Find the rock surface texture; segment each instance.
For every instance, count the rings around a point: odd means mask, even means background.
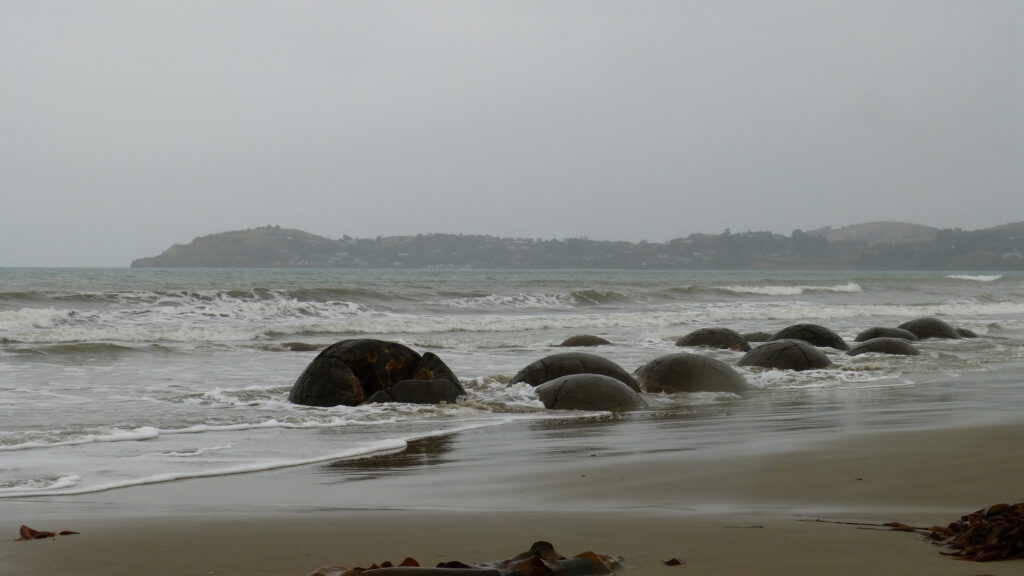
[[[798,371],[826,368],[832,364],[826,355],[814,346],[802,340],[786,339],[782,340],[773,340],[753,349],[737,362],[739,366],[754,366],[766,368],[783,369]]]
[[[547,409],[613,411],[628,411],[646,408],[647,404],[639,394],[621,381],[608,376],[597,374],[573,374],[560,377],[537,386],[535,389]]]
[[[648,392],[664,392],[668,393],[687,392],[725,392],[738,393],[744,391],[747,387],[746,381],[737,371],[727,364],[714,358],[685,352],[663,355],[654,359],[637,369],[636,375],[642,389]]]

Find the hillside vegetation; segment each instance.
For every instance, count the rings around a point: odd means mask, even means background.
[[[981,230],[939,229],[901,222],[874,222],[837,229],[825,228],[809,232],[796,230],[789,236],[768,232],[693,234],[663,243],[606,241],[577,238],[548,240],[455,234],[426,234],[358,239],[345,236],[337,241],[298,230],[269,226],[202,236],[187,244],[175,244],[159,255],[135,260],[131,267],[212,267],[493,268],[733,269],[738,268],[787,269],[851,269],[1024,270],[1024,221]]]

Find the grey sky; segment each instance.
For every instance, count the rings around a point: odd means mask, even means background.
[[[781,233],[884,219],[971,230],[1024,219],[1024,1],[895,0],[449,1],[0,0],[0,266],[120,266],[204,234],[277,223],[334,238],[443,232],[548,238],[573,237],[660,241],[697,232],[768,230]]]

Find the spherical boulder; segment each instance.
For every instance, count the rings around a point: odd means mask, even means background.
[[[702,346],[743,351],[750,351],[750,343],[736,331],[722,327],[702,328],[694,331],[678,339],[675,344],[682,347],[698,347]]]
[[[327,407],[341,405],[355,406],[374,396],[378,392],[387,390],[400,383],[394,392],[399,396],[390,401],[426,403],[452,402],[465,392],[454,373],[435,355],[429,352],[422,355],[399,343],[372,339],[353,339],[338,342],[324,349],[306,368],[295,382],[288,396],[289,401],[296,404]],[[390,393],[376,396],[375,401],[385,401],[391,397]],[[421,387],[414,393],[409,391]]]
[[[747,342],[766,342],[772,339],[773,334],[765,331],[756,331],[752,332],[748,332],[741,335]]]
[[[853,346],[846,354],[854,356],[870,352],[899,355],[919,355],[920,351],[906,339],[887,337],[877,337],[859,343]]]
[[[598,336],[582,334],[584,335],[575,335],[567,338],[558,345],[561,347],[586,347],[593,346],[610,345],[611,342]]]
[[[960,333],[951,325],[944,321],[934,317],[922,317],[900,324],[898,327],[909,331],[916,335],[919,339],[936,338],[958,339],[962,337]]]
[[[832,364],[826,355],[817,348],[802,340],[792,339],[772,340],[755,348],[739,359],[738,366],[754,366],[766,368],[783,369],[798,371],[826,368]]]
[[[646,408],[647,404],[637,392],[619,380],[612,377],[599,374],[569,374],[536,386],[535,390],[547,409],[574,410],[621,411],[636,410]]]
[[[901,338],[905,340],[914,341],[919,339],[914,333],[902,328],[882,327],[871,327],[860,332],[855,338],[855,342],[864,342],[876,338]]]
[[[573,374],[599,374],[612,377],[624,383],[634,390],[639,391],[639,387],[634,377],[614,362],[598,355],[581,352],[565,352],[547,356],[531,363],[514,375],[510,381],[510,385],[522,382],[535,386],[539,385],[562,376]]]
[[[651,392],[729,392],[736,393],[741,392],[747,388],[744,378],[728,364],[713,358],[692,353],[680,352],[655,358],[637,369],[636,375],[642,389]]]
[[[792,325],[787,327],[774,334],[770,341],[791,339],[800,340],[807,342],[815,346],[826,347],[830,347],[839,350],[847,350],[848,346],[843,339],[830,329],[816,324],[804,323]]]

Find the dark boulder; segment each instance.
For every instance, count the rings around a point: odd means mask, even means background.
[[[634,390],[640,391],[635,378],[614,362],[598,355],[581,352],[565,352],[547,356],[531,363],[519,371],[510,381],[510,385],[523,382],[536,386],[563,376],[574,374],[600,374],[614,378],[624,383]]]
[[[678,339],[675,344],[682,347],[698,347],[702,346],[743,351],[749,351],[751,347],[747,340],[737,332],[728,328],[718,327],[714,328],[702,328],[694,331]]]
[[[906,339],[887,337],[877,337],[859,343],[853,346],[846,354],[853,356],[870,352],[899,355],[919,355],[920,351]]]
[[[314,406],[358,405],[377,393],[402,383],[396,393],[405,398],[417,398],[418,400],[401,399],[395,401],[426,403],[450,402],[465,392],[454,373],[432,352],[421,355],[399,343],[372,339],[341,340],[323,350],[306,368],[292,387],[288,398],[291,403]],[[413,393],[408,391],[420,384],[424,389]],[[390,396],[378,396],[374,401],[380,401]],[[444,380],[445,384],[433,381]]]
[[[429,380],[403,380],[376,392],[365,401],[371,403],[384,403],[388,402],[422,404],[454,403],[461,396],[467,394],[462,386],[457,382],[444,378]]]
[[[739,393],[747,388],[744,378],[728,364],[713,358],[696,354],[682,352],[662,356],[654,359],[637,369],[636,375],[642,389],[649,392],[726,392]]]
[[[977,338],[978,334],[972,330],[960,327],[957,327],[956,330],[959,335],[963,338]]]
[[[738,366],[754,366],[766,368],[785,369],[797,371],[826,368],[832,364],[826,355],[817,348],[802,340],[790,339],[770,341],[755,348],[743,356],[738,362]]]
[[[574,335],[564,340],[559,346],[564,347],[583,347],[607,345],[611,344],[611,342],[598,336],[592,335]]]
[[[958,339],[962,337],[960,333],[951,325],[944,321],[934,317],[922,317],[903,323],[898,327],[909,331],[916,335],[919,339],[938,338]]]
[[[535,389],[547,409],[575,410],[624,411],[636,410],[646,408],[647,404],[637,392],[616,378],[599,374],[572,374],[557,378],[539,385]]]
[[[847,350],[848,346],[843,339],[830,329],[816,324],[804,323],[789,326],[774,334],[770,341],[792,339],[804,341],[816,346],[825,347],[830,347],[839,350]]]
[[[756,331],[754,332],[743,333],[742,336],[747,342],[766,342],[772,339],[773,334],[768,332],[762,331]]]
[[[919,339],[914,333],[902,328],[882,327],[871,327],[860,332],[855,339],[856,342],[864,342],[876,338],[901,338],[905,340],[914,341]]]

